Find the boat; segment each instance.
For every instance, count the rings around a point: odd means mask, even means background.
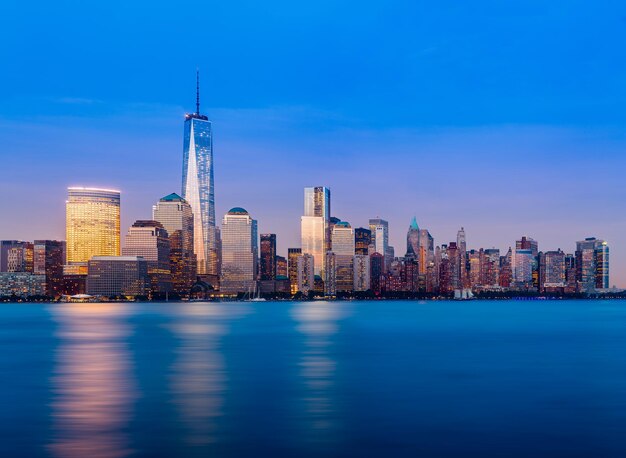
[[[456,289],[454,292],[454,300],[470,300],[474,299],[474,295],[470,289]]]
[[[264,302],[267,300],[266,299],[260,296],[260,290],[257,283],[255,283],[255,292],[253,297],[250,297],[250,293],[248,293],[248,299],[243,299],[247,302]]]

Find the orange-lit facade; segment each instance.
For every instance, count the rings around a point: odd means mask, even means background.
[[[94,256],[120,256],[120,191],[91,188],[71,187],[68,190],[68,199],[66,203],[66,218],[67,264],[86,263]]]

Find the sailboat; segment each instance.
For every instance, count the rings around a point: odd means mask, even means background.
[[[250,297],[245,301],[250,302],[264,302],[267,300],[266,299],[260,296],[260,288],[259,290],[258,285],[255,281],[255,288],[254,297]]]

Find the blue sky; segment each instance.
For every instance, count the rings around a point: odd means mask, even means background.
[[[201,70],[202,111],[214,122],[217,214],[221,216],[232,206],[244,206],[259,222],[260,232],[277,232],[280,253],[298,245],[303,186],[326,185],[332,188],[334,214],[356,226],[365,225],[369,217],[380,216],[390,220],[391,239],[399,255],[405,251],[404,235],[413,216],[434,235],[437,244],[453,240],[460,225],[466,228],[469,248],[495,247],[505,250],[524,234],[539,240],[540,249],[574,251],[574,242],[589,235],[608,239],[612,249],[612,283],[626,287],[625,151],[626,143],[626,5],[616,1],[584,1],[366,2],[197,2],[185,5],[172,2],[22,2],[4,0],[0,13],[0,129],[1,191],[12,198],[0,200],[0,238],[63,238],[65,188],[69,185],[99,185],[123,190],[123,230],[136,219],[149,217],[154,200],[180,188],[183,113],[193,110],[196,66]]]

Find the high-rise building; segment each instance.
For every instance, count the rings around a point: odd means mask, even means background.
[[[409,228],[407,232],[407,248],[405,257],[411,259],[415,260],[419,260],[420,246],[420,230],[417,223],[415,215],[410,224]]]
[[[538,252],[538,242],[524,235],[521,239],[516,241],[516,247],[513,258],[513,275],[516,288],[527,289],[537,289],[539,285]],[[520,270],[518,273],[518,266]]]
[[[335,256],[335,266],[336,288],[337,292],[348,292],[353,290],[354,278],[353,264],[355,248],[355,241],[354,232],[349,223],[341,221],[335,224],[332,233],[332,242],[333,252]]]
[[[500,268],[500,250],[495,248],[492,248],[483,250],[483,257],[481,260],[481,284],[486,287],[495,288],[499,286]]]
[[[370,254],[370,288],[375,295],[380,295],[382,290],[382,279],[384,272],[384,256],[377,252]]]
[[[459,273],[459,288],[469,288],[469,279],[467,261],[467,254],[466,235],[463,227],[457,232],[457,237],[458,259],[457,261],[459,265],[458,269]]]
[[[309,254],[313,256],[315,265],[315,275],[322,275],[324,270],[325,258],[325,253],[331,249],[330,224],[330,190],[325,187],[308,187],[304,189],[304,214],[301,219],[301,246],[303,254]]]
[[[84,265],[94,256],[120,256],[120,192],[113,190],[79,187],[69,187],[68,192],[68,199],[66,203],[66,250],[67,264]]]
[[[591,237],[576,243],[576,259],[577,281],[580,292],[591,293],[598,289],[609,288],[609,248],[607,242]]]
[[[33,271],[35,275],[45,275],[45,294],[52,297],[55,297],[63,294],[63,266],[65,262],[65,242],[53,240],[34,240],[34,264]]]
[[[357,228],[354,230],[355,236],[355,254],[362,255],[369,255],[369,247],[371,243],[371,230],[364,228]]]
[[[146,260],[141,257],[135,256],[93,256],[88,263],[87,288],[87,294],[98,296],[147,296],[150,290],[150,280],[148,274],[148,269]]]
[[[301,248],[288,248],[288,275],[290,287],[291,294],[296,294],[298,291],[298,257],[302,255],[302,251]]]
[[[375,252],[379,253],[383,255],[385,264],[382,269],[385,269],[389,266],[393,257],[389,257],[390,252],[389,249],[389,233],[388,222],[379,218],[369,219],[369,226],[371,233],[372,242]]]
[[[45,287],[45,276],[31,273],[32,272],[0,272],[0,297],[8,297],[15,296],[25,298],[35,296],[42,296],[46,294]]]
[[[420,229],[419,244],[418,266],[420,275],[426,275],[428,271],[428,266],[433,265],[434,266],[435,259],[434,246],[434,240],[433,238],[427,229]]]
[[[139,256],[146,260],[148,272],[150,279],[152,293],[167,293],[172,291],[172,282],[170,260],[170,243],[169,236],[162,223],[154,220],[138,220],[129,228],[122,251],[123,256]]]
[[[182,196],[190,205],[193,213],[194,221],[194,250],[197,260],[197,271],[199,275],[206,276],[208,281],[215,284],[219,276],[218,243],[218,234],[216,229],[214,187],[214,178],[212,125],[207,116],[200,114],[198,74],[197,76],[196,111],[185,115],[183,151]]]
[[[311,291],[315,290],[314,260],[312,255],[305,253],[297,257],[297,285],[298,291],[306,295]]]
[[[562,290],[566,287],[566,268],[565,253],[560,250],[554,251],[548,251],[544,253],[539,253],[540,288],[540,292]]]
[[[326,254],[325,268],[324,275],[324,294],[327,296],[332,296],[336,295],[337,291],[337,264],[336,266],[337,257],[334,252],[328,251]]]
[[[287,260],[285,257],[281,256],[276,256],[276,277],[283,277],[288,278],[288,267]]]
[[[9,247],[5,247],[6,259],[6,272],[33,272],[33,259],[34,255],[33,248],[33,244],[29,242],[15,242]]]
[[[499,286],[503,288],[509,288],[514,281],[513,276],[513,252],[510,246],[506,254],[506,255],[500,257],[500,269]]]
[[[276,234],[260,234],[260,278],[262,281],[275,280],[277,274],[276,269],[277,256],[276,253]]]
[[[360,254],[355,254],[353,259],[354,271],[354,283],[353,287],[354,291],[359,291],[361,292],[370,290],[370,274],[371,276],[370,267],[370,258],[368,255]]]
[[[187,295],[196,280],[196,272],[197,264],[194,252],[194,221],[192,209],[188,202],[177,194],[173,193],[162,198],[153,207],[153,220],[160,222],[168,234],[170,245],[170,269],[173,289],[176,293]]]
[[[246,210],[240,207],[234,207],[224,216],[221,229],[222,243],[222,274],[220,286],[220,291],[225,294],[252,293],[256,290],[256,280],[258,252],[258,246],[257,221],[252,218]]]

